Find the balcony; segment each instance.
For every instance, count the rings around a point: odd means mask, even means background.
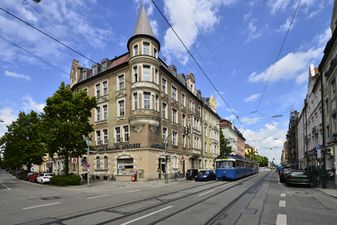
[[[160,92],[160,89],[159,84],[156,83],[151,81],[136,81],[138,82],[133,82],[132,85],[132,89],[140,89],[145,88],[155,90],[159,92]]]
[[[150,109],[140,109],[138,110],[133,110],[130,117],[129,118],[130,125],[135,128],[137,132],[140,132],[142,128],[143,128],[145,124],[149,124],[149,126],[153,129],[157,129],[159,126],[160,116],[160,112]]]

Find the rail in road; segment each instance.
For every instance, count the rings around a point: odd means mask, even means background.
[[[174,216],[200,204],[205,201],[229,190],[242,185],[252,180],[252,178],[261,180],[266,174],[262,176],[255,175],[233,182],[209,182],[202,185],[181,189],[174,191],[156,195],[112,206],[77,214],[72,216],[65,217],[60,219],[56,219],[44,224],[76,224],[81,221],[87,220],[88,224],[123,224],[125,225],[138,222],[138,225],[144,219],[148,217],[155,216],[150,222],[144,222],[148,224],[155,224]],[[177,207],[173,207],[176,202],[184,200],[187,205],[182,208]],[[188,198],[196,199],[198,200],[189,203]],[[238,195],[233,201],[239,198],[242,195]],[[162,211],[164,215],[158,216]],[[223,208],[218,214],[223,213]],[[90,222],[94,217],[96,220]],[[102,216],[101,220],[98,216]],[[213,221],[209,221],[210,224]],[[255,182],[251,184],[252,186]]]

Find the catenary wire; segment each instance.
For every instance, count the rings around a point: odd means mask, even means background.
[[[239,117],[233,110],[227,102],[223,97],[212,81],[208,76],[204,70],[191,52],[187,47],[183,41],[177,33],[171,24],[161,10],[157,5],[154,0],[151,0],[152,2],[159,12],[171,29],[175,34],[186,50],[195,63],[202,73],[210,83],[222,100],[230,111],[232,113],[242,126],[244,126],[243,125],[240,120]]]
[[[286,33],[283,39],[282,43],[275,59],[275,63],[273,65],[270,73],[269,74],[267,82],[264,88],[258,103],[256,110],[257,112],[259,109],[261,104],[268,87],[270,83],[271,78],[275,69],[277,62],[279,59],[284,46],[289,33],[295,18],[299,7],[301,2],[301,0],[298,0],[298,2],[292,17],[291,22],[290,22]]]

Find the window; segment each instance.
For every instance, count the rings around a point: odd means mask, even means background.
[[[182,114],[182,122],[184,127],[186,127],[187,126],[186,121],[186,115],[184,114]]]
[[[106,60],[102,62],[101,70],[103,71],[107,70],[107,60]]]
[[[97,64],[93,66],[92,69],[93,76],[97,74],[98,72],[97,68],[98,70],[98,65]]]
[[[107,105],[103,105],[103,120],[107,120],[108,118],[108,106]]]
[[[100,158],[98,155],[96,158],[96,169],[100,169],[101,167],[100,162]]]
[[[101,143],[101,134],[100,130],[97,130],[96,133],[96,145],[100,145]]]
[[[167,136],[167,128],[166,127],[162,127],[162,137],[164,140]]]
[[[125,88],[125,84],[124,75],[119,75],[118,78],[118,90],[123,90]]]
[[[176,87],[172,86],[171,91],[171,97],[175,100],[177,101],[177,91]]]
[[[115,142],[117,143],[121,142],[121,131],[120,127],[116,127],[115,130]]]
[[[104,169],[107,170],[108,168],[108,157],[106,156],[104,156]]]
[[[107,129],[103,129],[103,144],[108,144],[108,130]]]
[[[157,94],[155,97],[154,109],[157,111],[159,111],[158,106],[159,102],[159,98]]]
[[[150,43],[148,42],[143,42],[143,54],[146,55],[150,55]]]
[[[154,81],[157,85],[159,82],[159,72],[157,68],[155,68],[155,72]]]
[[[178,136],[177,138],[177,133],[178,132],[174,131],[172,133],[172,143],[173,145],[177,145],[177,140]]]
[[[133,109],[136,110],[138,109],[138,93],[134,93],[133,96]]]
[[[177,110],[176,109],[172,109],[172,121],[173,123],[177,123]]]
[[[125,126],[123,127],[124,131],[124,142],[128,142],[129,140],[129,127],[127,126]]]
[[[124,100],[120,100],[122,101],[118,101],[119,111],[119,115],[117,116],[125,116],[125,110],[124,112],[125,107],[124,104]]]
[[[185,108],[186,106],[186,97],[184,93],[182,93],[182,98],[181,102],[182,100],[182,104]]]
[[[151,81],[151,79],[150,66],[148,65],[143,65],[143,75],[142,80],[145,81]]]
[[[138,82],[138,66],[134,66],[133,69],[133,82]]]
[[[101,120],[100,115],[100,107],[97,107],[96,110],[96,122],[100,121]]]
[[[107,81],[104,81],[103,84],[103,94],[104,96],[108,95],[108,85]]]
[[[157,58],[158,58],[158,52],[156,48],[154,48],[154,57]]]
[[[99,98],[101,94],[100,93],[100,84],[96,84],[96,97]]]
[[[134,45],[133,50],[133,54],[134,52],[133,56],[135,56],[139,54],[139,50],[138,45],[139,44]]]
[[[144,92],[144,109],[150,109],[150,93],[148,92]]]
[[[165,79],[163,77],[162,79],[162,91],[167,94],[167,83]]]
[[[88,94],[88,88],[83,88],[83,91]]]
[[[187,145],[186,139],[186,135],[183,135],[183,147],[186,147]]]
[[[164,102],[162,102],[162,118],[168,119],[167,118],[167,104]]]
[[[87,70],[83,70],[82,75],[82,80],[86,80],[87,78]]]

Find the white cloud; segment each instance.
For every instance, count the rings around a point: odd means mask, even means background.
[[[290,8],[293,9],[297,6],[298,2],[299,1],[289,0],[270,0],[267,2],[267,6],[269,9],[271,14],[275,15],[276,14],[279,12],[282,12]],[[301,0],[300,3],[300,8],[305,11],[307,11],[312,8],[310,7],[314,7],[322,0]]]
[[[290,27],[290,31],[294,26],[296,21],[295,19],[291,25],[290,24],[291,22],[291,18],[289,18],[285,21],[286,22],[282,24],[277,30],[277,31],[282,32],[287,32],[289,28],[290,25]]]
[[[227,6],[236,2],[238,0],[168,0],[164,2],[165,11],[171,24],[185,44],[187,48],[191,48],[196,43],[198,35],[201,33],[210,32],[217,23],[218,23],[219,19],[218,11],[221,6]],[[164,38],[163,52],[165,56],[171,54],[171,55],[176,57],[182,64],[186,64],[188,60],[188,56],[186,51],[178,39],[170,28],[167,28]]]
[[[246,139],[246,143],[252,146],[257,148],[259,155],[267,156],[270,162],[275,158],[274,162],[279,163],[280,161],[281,153],[283,148],[283,144],[286,136],[286,130],[280,128],[278,123],[274,122],[275,123],[269,123],[264,125],[264,127],[257,131],[254,131],[249,129],[245,129],[242,131],[243,135]]]
[[[288,80],[295,79],[302,75],[303,71],[307,71],[309,65],[317,61],[320,57],[323,51],[323,47],[318,48],[312,48],[306,51],[292,52],[289,53],[274,64],[271,65],[261,73],[255,72],[251,73],[249,77],[249,81],[254,82],[260,82],[260,81],[264,82],[268,81],[270,75],[271,73],[270,82],[275,82],[281,80]]]
[[[10,77],[16,78],[18,79],[22,79],[26,80],[31,81],[31,80],[30,76],[22,74],[9,71],[6,70],[4,74],[5,76]]]
[[[6,108],[8,107],[0,109],[0,120],[4,122],[0,122],[0,137],[7,131],[7,127],[6,126],[10,125],[15,119],[16,121],[17,116],[13,111],[11,108]]]
[[[262,34],[262,32],[257,30],[257,25],[256,25],[258,21],[256,18],[252,18],[248,24],[248,28],[247,30],[248,36],[245,42],[246,45],[248,43],[255,39],[259,38]]]
[[[257,94],[253,94],[247,97],[244,101],[245,102],[253,102],[257,100],[259,96],[260,98],[261,94],[262,93],[255,93]]]
[[[21,99],[23,99],[23,105],[22,107],[24,111],[29,112],[32,110],[38,112],[38,113],[43,112],[43,107],[44,109],[45,105],[44,103],[38,103],[33,100],[31,96],[25,96]]]

